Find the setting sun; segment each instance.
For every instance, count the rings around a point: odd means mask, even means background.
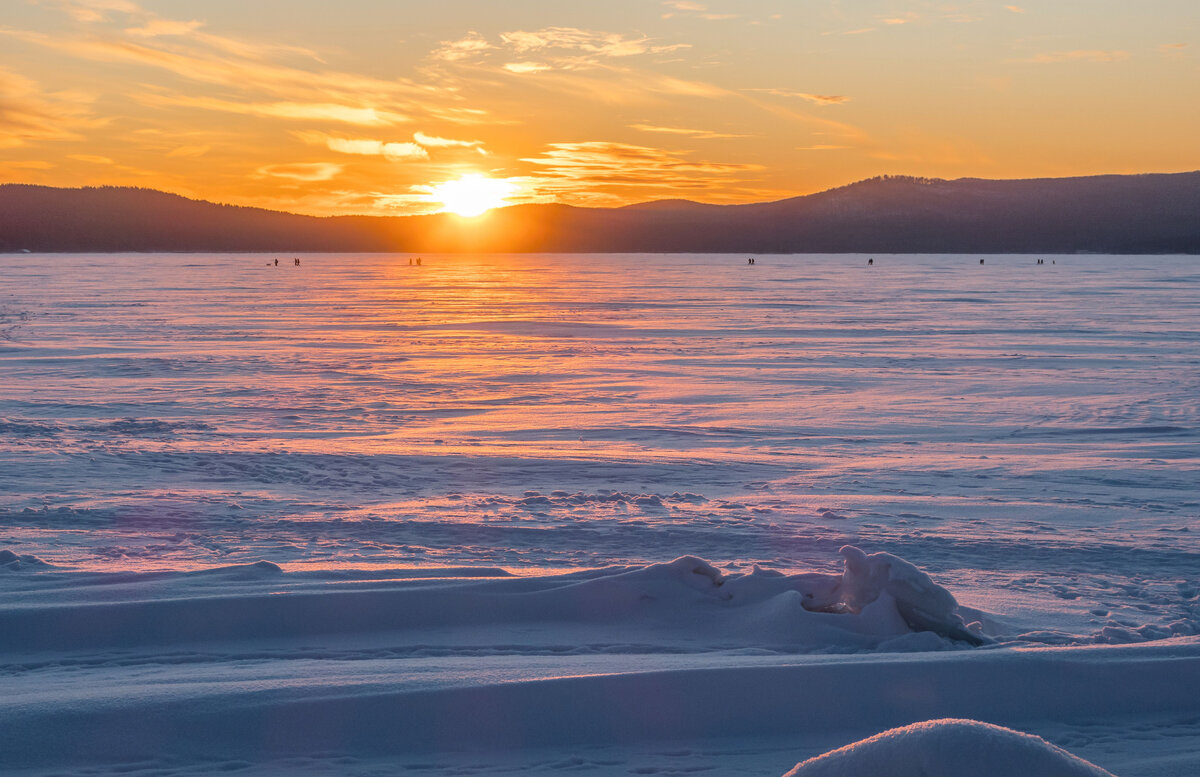
[[[505,198],[513,194],[515,187],[511,182],[487,178],[480,174],[468,174],[456,180],[441,183],[431,187],[431,198],[435,201],[443,203],[442,212],[449,212],[466,217],[477,216],[490,209],[508,204]]]

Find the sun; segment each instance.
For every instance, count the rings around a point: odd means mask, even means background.
[[[437,184],[430,188],[430,198],[443,204],[441,212],[451,212],[464,217],[477,216],[490,209],[506,205],[506,198],[513,193],[515,187],[510,181],[492,179],[480,174],[466,174],[458,179]]]

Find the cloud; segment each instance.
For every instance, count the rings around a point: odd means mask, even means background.
[[[747,91],[764,93],[779,96],[797,98],[809,101],[819,105],[828,105],[841,104],[851,100],[850,96],[840,95],[830,95],[816,94],[783,89],[769,88],[758,88],[745,90]]]
[[[662,51],[662,47],[651,46],[647,37],[629,38],[617,33],[604,33],[565,27],[550,27],[535,31],[518,31],[501,33],[501,40],[517,52],[539,51],[549,49],[560,49],[580,51],[605,57],[624,57],[643,54],[649,51]]]
[[[536,30],[518,30],[499,33],[499,42],[492,43],[474,31],[458,41],[444,42],[430,56],[436,61],[462,65],[492,65],[510,74],[527,75],[552,70],[575,70],[605,67],[606,61],[633,57],[648,54],[660,54],[690,47],[690,44],[659,44],[644,36],[633,36],[568,27],[549,27]],[[500,57],[505,61],[495,64]]]
[[[588,186],[665,188],[701,188],[718,185],[718,181],[761,169],[760,165],[694,161],[686,158],[687,153],[613,142],[595,141],[589,142],[550,144],[540,156],[521,159],[540,168],[536,176],[542,188],[556,188],[556,184],[568,184],[567,189],[578,190],[585,181]]]
[[[305,142],[323,146],[338,153],[354,155],[381,156],[391,161],[399,161],[429,158],[427,150],[417,143],[401,141],[385,141],[376,139],[348,138],[329,135],[321,132],[295,132],[296,136]]]
[[[913,23],[919,20],[919,15],[914,12],[906,12],[899,16],[879,18],[881,22],[886,25],[893,26]]]
[[[1074,50],[1068,51],[1042,53],[1030,58],[1010,61],[1017,62],[1043,64],[1066,62],[1110,62],[1123,61],[1129,59],[1129,52],[1121,50]]]
[[[288,163],[262,166],[256,170],[261,175],[277,177],[309,182],[324,181],[332,179],[341,173],[343,169],[342,165],[327,163]]]
[[[115,164],[112,159],[104,156],[85,154],[69,154],[67,158],[92,164],[107,165]]]
[[[476,150],[485,153],[481,148],[483,141],[473,140],[459,140],[428,135],[419,131],[413,134],[413,142],[341,137],[313,131],[293,132],[296,137],[308,143],[322,145],[335,152],[347,154],[383,156],[391,161],[429,159],[429,148],[440,149],[459,148]]]
[[[165,155],[172,158],[191,158],[201,156],[211,150],[211,145],[189,145],[176,147]]]
[[[550,65],[531,61],[525,61],[523,62],[514,62],[503,64],[503,69],[516,74],[536,73],[552,69]]]
[[[836,150],[851,148],[851,146],[830,144],[819,144],[805,147],[798,147],[797,150],[804,151],[813,151]]]
[[[222,86],[247,94],[249,99],[211,99],[205,104],[192,94],[179,94],[178,101],[198,107],[282,118],[336,121],[364,125],[387,125],[407,121],[410,111],[449,122],[479,122],[480,110],[461,105],[465,98],[454,92],[402,78],[382,79],[318,67],[298,67],[278,61],[283,54],[309,56],[304,50],[248,43],[195,31],[188,36],[124,37],[49,35],[0,27],[1,34],[73,56],[94,61],[130,63],[164,71],[190,81]],[[235,108],[244,103],[246,110]]]
[[[1021,14],[1025,13],[1025,9],[1021,7],[1014,5],[1007,5],[1003,7],[1012,13]]]
[[[331,138],[326,141],[330,150],[345,154],[376,155],[383,156],[392,161],[411,159],[428,159],[428,152],[419,145],[409,142],[385,142],[376,140]]]
[[[707,130],[659,126],[643,124],[634,124],[629,126],[640,131],[687,136],[699,139],[719,139],[741,137],[745,137],[744,135],[719,133]]]
[[[151,19],[140,27],[126,28],[125,33],[138,37],[178,36],[187,35],[202,27],[204,23],[196,20],[186,22],[161,19]]]
[[[663,13],[662,18],[669,19],[679,15],[693,16],[701,19],[714,21],[740,18],[738,14],[726,13],[711,13],[705,5],[687,0],[666,0],[663,5],[674,10],[673,12]]]
[[[472,148],[482,147],[483,141],[477,140],[459,140],[427,135],[424,132],[416,131],[413,136],[415,142],[427,148],[449,148],[453,147]]]
[[[448,61],[455,61],[469,58],[479,53],[496,48],[477,32],[472,31],[462,38],[455,41],[443,41],[438,48],[432,54],[433,58]]]
[[[368,107],[327,103],[304,103],[282,102],[268,103],[242,102],[199,96],[193,97],[146,93],[134,96],[138,101],[148,105],[189,107],[207,110],[235,113],[266,118],[289,119],[303,121],[337,122],[365,126],[390,126],[410,121],[409,117]]]
[[[11,148],[24,145],[31,141],[56,140],[78,140],[82,137],[76,130],[99,124],[91,116],[87,96],[71,93],[44,94],[35,82],[6,70],[0,69],[0,148]]]
[[[408,142],[386,142],[371,140],[359,140],[330,138],[328,144],[330,149],[341,153],[354,154],[377,155],[384,156],[390,160],[415,159],[428,159],[428,154],[424,148],[414,143]]]
[[[62,9],[77,21],[85,23],[92,23],[106,20],[110,13],[136,14],[142,12],[140,8],[129,0],[48,0],[42,4],[57,6]]]

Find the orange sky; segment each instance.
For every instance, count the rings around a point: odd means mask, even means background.
[[[556,2],[529,0],[424,3],[393,0],[5,0],[0,20],[0,181],[67,186],[110,184],[147,186],[205,199],[316,214],[429,212],[441,209],[438,184],[472,174],[504,180],[508,201],[614,206],[670,196],[724,203],[768,200],[817,191],[878,174],[1000,178],[1194,170],[1200,167],[1200,4],[1194,0],[1046,0],[1036,3],[753,0]]]

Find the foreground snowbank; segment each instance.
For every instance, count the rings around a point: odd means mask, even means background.
[[[0,696],[0,747],[7,767],[37,774],[71,771],[138,773],[131,765],[187,771],[256,768],[246,774],[297,774],[294,758],[313,758],[315,773],[374,774],[382,762],[418,767],[434,755],[487,752],[486,763],[562,748],[616,748],[630,769],[598,765],[596,775],[642,769],[631,754],[669,742],[734,744],[771,736],[787,762],[762,760],[754,773],[778,776],[798,757],[923,719],[966,718],[1043,733],[1047,721],[1099,720],[1118,733],[1155,715],[1185,730],[1200,712],[1200,638],[1182,637],[1137,646],[969,649],[998,632],[991,617],[959,606],[952,594],[902,558],[846,547],[842,574],[730,573],[691,555],[666,563],[520,578],[498,569],[336,570],[287,571],[269,562],[190,572],[95,573],[45,566],[12,551],[0,580],[0,669],[6,692]],[[998,760],[1050,757],[1027,741],[974,725],[912,729],[851,750],[855,759],[928,759],[994,746]],[[860,769],[848,754],[810,767]],[[704,767],[700,749],[692,749],[691,766]]]
[[[747,648],[785,651],[925,650],[988,642],[978,621],[966,626],[954,596],[911,564],[885,553],[868,554],[848,545],[841,550],[846,566],[841,575],[811,573],[790,575],[761,569],[732,575],[695,556],[643,567],[603,569],[543,578],[474,578],[461,569],[442,573],[447,577],[430,579],[428,571],[391,572],[400,579],[352,578],[343,573],[287,573],[269,562],[188,573],[111,574],[46,572],[12,586],[11,605],[0,608],[0,650],[37,651],[243,640],[294,639],[333,634],[455,632],[455,639],[485,631],[508,644],[528,639],[532,633],[559,639],[565,627],[578,645],[634,641],[677,651]]]

